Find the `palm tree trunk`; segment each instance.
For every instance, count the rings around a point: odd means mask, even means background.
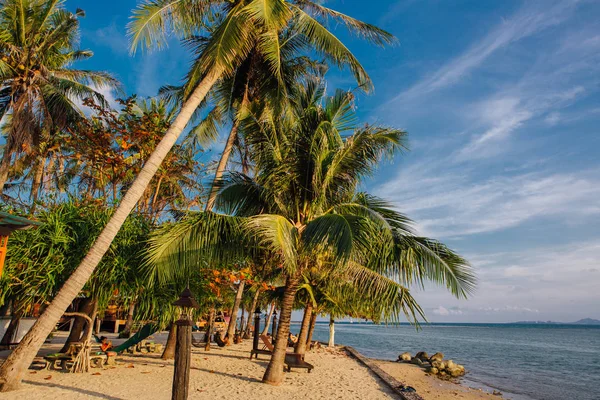
[[[310,344],[311,344],[314,331],[316,325],[317,313],[313,311],[310,320],[310,325],[307,339],[306,344],[308,349],[310,350]]]
[[[91,313],[88,314],[90,318],[88,321],[86,318],[87,325],[86,323],[85,329],[82,335],[81,341],[83,342],[88,341],[91,337],[93,332],[94,326],[94,322],[96,318],[98,310],[98,300],[99,299],[95,298],[92,302],[92,308]]]
[[[136,302],[135,300],[132,300],[129,306],[127,318],[124,328],[120,335],[120,337],[128,337],[130,336],[130,332],[133,325],[133,318],[135,310]]]
[[[269,312],[265,323],[265,326],[262,332],[262,335],[267,335],[271,322],[272,318],[275,308],[275,302],[272,302],[270,306]]]
[[[13,343],[18,332],[21,317],[23,316],[24,310],[23,306],[16,301],[13,305],[12,316],[8,326],[0,342],[0,346],[7,346]]]
[[[0,163],[0,194],[2,194],[5,185],[8,178],[10,167],[10,163],[12,156],[12,152],[9,148],[8,143],[4,149],[2,160]]]
[[[298,340],[295,347],[294,352],[300,354],[304,355],[306,351],[306,347],[308,335],[308,332],[310,328],[310,321],[312,313],[313,307],[313,303],[309,300],[306,305],[303,317],[300,331],[298,336]]]
[[[64,353],[69,349],[71,344],[74,343],[79,342],[86,323],[86,319],[82,317],[76,316],[70,330],[69,335],[63,347],[60,351]],[[92,313],[94,305],[92,303],[92,298],[87,297],[80,300],[76,312],[81,313],[88,315]]]
[[[227,343],[229,346],[233,341],[237,320],[237,316],[242,298],[245,283],[242,279],[239,284],[231,314],[230,320],[228,326],[226,336],[230,339]]]
[[[221,76],[224,70],[220,69],[211,71],[200,83],[189,98],[183,105],[179,114],[140,172],[113,215],[83,260],[62,287],[52,302],[23,339],[20,344],[8,357],[0,369],[0,392],[15,390],[19,387],[24,374],[47,337],[69,305],[81,290],[99,263],[106,252],[131,211],[135,206],[163,161],[183,131],[193,114],[214,84]]]
[[[290,328],[291,317],[295,296],[298,289],[298,285],[300,276],[299,274],[287,278],[281,306],[279,324],[273,354],[263,377],[262,382],[274,385],[280,385],[283,379],[285,354],[287,349],[287,345]]]
[[[44,170],[44,164],[45,160],[41,157],[38,158],[41,158],[37,161],[37,165],[35,167],[35,172],[33,180],[30,194],[31,204],[30,210],[30,214],[33,214],[37,205],[36,203],[38,198],[40,187],[41,187]]]
[[[328,347],[334,347],[335,345],[335,321],[332,315],[330,315],[329,330],[329,338]]]
[[[163,360],[167,360],[174,359],[175,355],[176,341],[176,331],[177,325],[172,322],[169,332],[165,348],[161,357]]]
[[[215,309],[216,308],[212,307],[209,314],[208,327],[207,325],[206,340],[205,351],[210,351],[212,337],[214,328],[215,313]]]
[[[239,122],[237,119],[233,124],[227,141],[216,170],[214,179],[212,183],[211,188],[210,194],[206,205],[205,210],[210,211],[213,209],[216,198],[219,188],[218,184],[222,177],[226,167],[236,138],[239,126]]]
[[[249,336],[251,333],[251,327],[252,317],[251,317],[257,306],[260,293],[260,289],[258,287],[253,298],[252,304],[250,309],[248,312],[248,318],[245,331],[245,336]]]

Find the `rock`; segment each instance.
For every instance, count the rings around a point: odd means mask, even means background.
[[[446,364],[446,368],[448,369],[452,369],[456,368],[456,364],[452,361],[454,360],[449,360],[445,362]]]
[[[463,375],[464,375],[464,373],[461,369],[457,368],[447,368],[446,371],[450,376],[455,377],[459,377]]]
[[[412,359],[411,362],[413,364],[421,366],[423,365],[423,363],[420,358],[415,357],[415,358]]]
[[[430,367],[426,369],[426,373],[427,372],[431,374],[436,375],[440,372],[439,371],[437,368],[434,367]]]
[[[411,354],[408,352],[407,352],[400,354],[398,357],[398,361],[401,361],[410,362],[412,358]]]
[[[439,352],[437,352],[429,358],[430,363],[431,362],[436,361],[442,361],[444,357],[443,353]]]
[[[502,393],[500,391],[494,390],[492,394],[495,396],[502,396]]]
[[[440,370],[439,375],[442,377],[446,376],[446,372],[445,371],[441,371]]]
[[[429,357],[427,353],[425,352],[418,352],[415,356],[415,358],[417,358],[421,360],[422,361],[428,361]]]
[[[442,370],[446,368],[446,366],[445,362],[441,361],[435,361],[431,362],[432,367],[434,367],[440,370]]]

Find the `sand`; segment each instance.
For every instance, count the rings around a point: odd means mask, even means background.
[[[405,384],[414,387],[419,395],[427,400],[465,399],[469,400],[492,399],[497,400],[503,398],[476,389],[472,389],[457,383],[443,380],[425,373],[423,369],[415,365],[388,361],[374,360],[375,364],[384,371]]]
[[[189,394],[189,399],[256,399],[267,400],[300,399],[398,399],[397,395],[368,369],[340,348],[333,349],[323,348],[311,351],[305,359],[316,367],[310,374],[303,370],[295,370],[285,374],[285,379],[281,386],[275,387],[260,382],[268,362],[266,355],[250,361],[251,339],[243,343],[223,348],[214,347],[209,352],[193,347]],[[0,393],[0,399],[21,399],[26,398],[68,400],[75,399],[170,399],[174,362],[161,360],[159,354],[120,355],[116,366],[93,369],[88,374],[76,374],[36,369],[27,371],[22,390],[9,393]],[[380,367],[403,382],[416,388],[425,399],[438,399],[461,398],[470,400],[491,398],[499,399],[495,396],[485,397],[480,393],[426,376],[423,371],[410,365],[381,361]],[[58,351],[62,337],[58,337],[53,345],[45,345],[42,354]],[[156,342],[165,342],[165,333],[153,336]],[[5,357],[7,353],[2,351],[0,357]]]

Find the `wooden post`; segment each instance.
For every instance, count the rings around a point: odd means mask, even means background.
[[[253,348],[253,350],[258,350],[259,344],[259,338],[260,318],[260,312],[256,313],[255,311],[254,327]]]
[[[182,318],[175,322],[177,326],[177,337],[175,354],[174,373],[172,391],[172,400],[187,400],[188,396],[189,380],[191,361],[192,322],[186,315],[182,313]]]

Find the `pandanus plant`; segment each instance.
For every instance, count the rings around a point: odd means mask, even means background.
[[[197,265],[198,258],[227,263],[244,256],[249,251],[267,251],[277,257],[285,283],[275,350],[262,381],[279,385],[283,377],[283,368],[292,311],[296,294],[304,272],[319,265],[320,259],[327,258],[328,269],[353,276],[358,288],[384,284],[376,275],[382,275],[400,284],[432,280],[447,286],[456,296],[465,296],[473,287],[474,277],[466,261],[438,242],[417,237],[410,228],[408,218],[392,209],[383,200],[364,194],[355,194],[358,183],[373,171],[383,157],[405,147],[405,132],[391,128],[357,124],[351,94],[341,91],[328,98],[324,96],[325,86],[321,80],[315,79],[296,87],[289,108],[277,116],[263,108],[250,108],[248,118],[241,122],[247,132],[253,131],[247,138],[255,174],[252,178],[240,173],[231,173],[221,184],[215,207],[222,213],[202,212],[189,214],[186,219],[161,231],[150,240],[149,261],[159,268],[171,265]],[[396,306],[412,320],[421,312],[405,287],[399,285],[393,289],[398,293]]]

